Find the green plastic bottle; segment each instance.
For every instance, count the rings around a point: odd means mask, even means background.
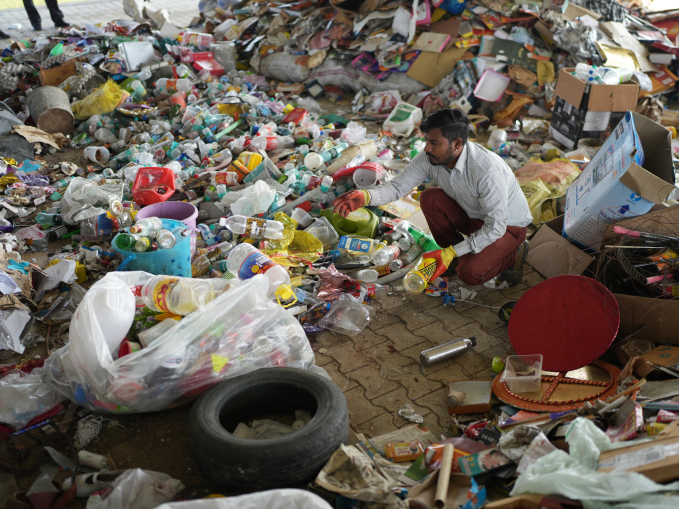
[[[136,234],[122,233],[117,236],[116,241],[117,248],[128,251],[132,251],[137,242],[141,239],[141,235]]]

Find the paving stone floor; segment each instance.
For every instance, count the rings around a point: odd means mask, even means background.
[[[448,427],[448,413],[444,401],[450,381],[468,379],[491,379],[491,358],[515,353],[509,343],[507,326],[498,318],[499,307],[510,301],[516,301],[530,288],[543,280],[542,276],[526,265],[522,284],[503,290],[491,290],[482,286],[469,288],[478,292],[472,303],[458,303],[455,308],[442,306],[442,299],[423,295],[413,296],[400,292],[378,299],[374,305],[378,311],[375,319],[360,335],[353,337],[326,331],[311,336],[318,365],[326,369],[336,384],[344,391],[349,407],[352,432],[372,437],[396,430],[411,423],[398,415],[398,410],[409,401],[424,418],[424,424],[438,437]],[[477,347],[454,360],[440,362],[430,367],[422,367],[419,362],[419,355],[422,350],[462,337],[476,336]],[[476,304],[496,307],[491,309]]]

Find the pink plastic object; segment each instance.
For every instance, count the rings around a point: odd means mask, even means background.
[[[137,219],[156,217],[163,219],[171,219],[183,222],[191,232],[191,257],[195,253],[197,233],[196,225],[196,221],[198,214],[198,209],[191,203],[175,201],[169,202],[161,202],[142,208],[137,214]]]
[[[203,70],[208,70],[212,76],[220,77],[225,73],[225,68],[214,59],[214,54],[210,52],[193,53],[193,67],[200,72]]]
[[[158,167],[144,167],[139,169],[132,188],[132,194],[135,202],[141,206],[145,206],[166,201],[171,197],[175,190],[175,181],[174,173],[170,168]]]
[[[335,182],[342,178],[347,176],[351,176],[359,169],[363,169],[370,170],[376,172],[379,176],[378,180],[382,180],[386,172],[383,167],[379,164],[374,162],[367,162],[354,167],[349,168],[345,168],[333,174],[332,177]]]
[[[634,237],[639,237],[640,235],[638,231],[629,230],[629,229],[619,226],[615,226],[614,229],[614,233],[618,234],[631,236]]]

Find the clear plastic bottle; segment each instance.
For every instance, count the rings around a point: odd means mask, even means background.
[[[169,249],[173,248],[176,244],[176,240],[172,232],[166,229],[162,229],[157,232],[155,239],[159,247],[163,249]]]
[[[163,227],[161,219],[156,217],[152,217],[148,218],[144,218],[137,221],[134,226],[129,229],[130,233],[135,233],[140,234],[143,236],[147,236],[162,229]]]
[[[110,130],[103,128],[99,128],[94,134],[95,138],[103,143],[115,143],[118,139]]]
[[[141,252],[145,252],[151,249],[151,239],[148,237],[143,236],[138,239],[133,248],[134,251]]]
[[[327,150],[320,153],[321,158],[326,162],[328,162],[338,157],[345,149],[350,146],[346,143],[339,143],[339,144]]]
[[[423,292],[427,287],[429,281],[436,270],[437,266],[437,261],[433,258],[422,258],[418,266],[413,268],[403,279],[403,284],[406,291],[412,294],[418,294]]]
[[[392,261],[396,259],[400,254],[400,248],[396,245],[391,245],[377,250],[372,253],[372,259],[373,263],[377,266],[384,266],[388,264]]]
[[[235,245],[235,243],[226,241],[215,244],[206,252],[194,258],[192,262],[192,276],[197,277],[207,272],[211,265],[216,263],[226,258]]]
[[[180,91],[185,92],[189,92],[191,89],[191,83],[188,79],[184,79],[172,80],[166,78],[162,78],[156,82],[156,91],[162,93],[174,93]]]
[[[247,234],[251,237],[261,237],[274,240],[282,238],[283,234],[283,224],[278,221],[259,219],[238,215],[222,218],[218,221],[221,226],[225,226],[234,233],[241,234]]]
[[[269,295],[273,296],[278,288],[282,285],[290,285],[290,278],[289,274],[285,268],[277,264],[250,244],[244,243],[234,248],[230,253],[226,261],[228,271],[242,280],[248,279],[260,274],[264,275],[269,281]]]
[[[163,275],[153,277],[142,286],[141,296],[146,306],[157,312],[168,312],[185,316],[204,306],[215,298],[215,293],[212,285],[205,280]]]
[[[380,277],[377,271],[373,269],[364,269],[356,272],[356,279],[368,283],[374,283]]]
[[[423,248],[418,244],[414,244],[401,258],[402,262],[406,265],[411,263],[423,252]]]
[[[333,184],[333,180],[331,176],[324,176],[322,180],[320,186],[323,193],[328,193]]]

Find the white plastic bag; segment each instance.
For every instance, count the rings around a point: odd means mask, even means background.
[[[342,138],[346,140],[349,144],[354,144],[362,142],[366,140],[367,132],[366,127],[354,121],[350,121],[347,126],[342,132]]]
[[[252,186],[238,191],[226,193],[222,199],[221,203],[230,207],[233,214],[251,217],[261,213],[267,212],[275,197],[276,191],[270,188],[266,182],[259,180]]]
[[[579,501],[603,501],[607,502],[628,501],[639,498],[644,500],[648,495],[665,491],[679,491],[679,482],[663,485],[658,484],[641,474],[632,472],[618,471],[607,473],[597,471],[599,453],[608,450],[628,446],[635,442],[623,442],[612,445],[606,435],[587,419],[579,418],[573,422],[566,436],[566,440],[569,445],[570,455],[561,450],[557,450],[539,459],[531,465],[516,480],[511,496],[529,493],[546,495],[557,494]],[[603,507],[595,505],[590,507]]]
[[[112,200],[117,199],[122,199],[123,195],[123,184],[111,184],[99,185],[86,179],[76,177],[71,181],[63,195],[59,205],[62,218],[67,224],[75,225],[80,221],[97,216],[107,211]]]
[[[100,493],[90,496],[87,502],[87,509],[152,509],[173,499],[184,487],[181,481],[173,478],[167,474],[144,470],[138,468],[128,470],[117,478],[108,489]]]
[[[375,309],[362,303],[366,292],[362,289],[360,297],[354,297],[350,294],[343,294],[338,300],[334,302],[330,310],[319,322],[320,326],[336,332],[351,336],[355,336],[363,331],[375,314]]]
[[[284,51],[271,54],[261,59],[259,66],[259,73],[267,78],[299,83],[304,82],[307,78],[310,71],[306,64],[306,58],[303,58],[299,55],[293,55]]]
[[[13,370],[0,379],[0,422],[13,427],[18,430],[24,427],[34,418],[50,410],[66,398],[54,389],[43,382],[42,375],[44,368],[36,368],[30,373],[25,373],[19,370]]]
[[[71,336],[69,344],[55,352],[45,363],[44,380],[63,395],[92,410],[125,413],[156,411],[193,399],[207,388],[225,379],[241,375],[260,368],[281,366],[308,369],[314,364],[314,355],[300,323],[283,308],[267,298],[268,282],[262,275],[237,284],[198,310],[185,317],[142,350],[114,360],[96,317],[88,312],[97,304],[88,292],[78,308],[81,316],[88,316]],[[144,272],[111,272],[93,286],[106,285],[119,291],[130,291],[153,276]]]
[[[330,505],[317,495],[300,489],[278,489],[232,497],[196,500],[171,503],[161,505],[156,509],[293,509],[332,509]]]

